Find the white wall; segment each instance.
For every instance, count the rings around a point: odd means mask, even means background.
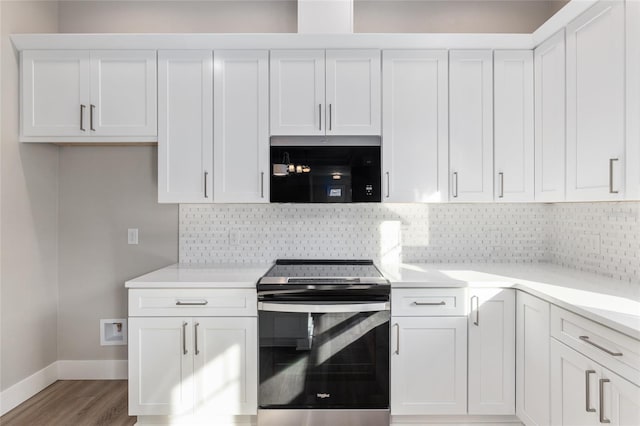
[[[50,145],[26,145],[18,143],[18,57],[7,35],[14,33],[57,32],[57,4],[53,2],[1,1],[0,5],[2,22],[0,35],[2,68],[1,89],[2,126],[0,151],[1,155],[1,213],[0,226],[2,230],[0,245],[1,257],[1,315],[1,362],[0,389],[5,389],[57,360],[58,247],[58,147]]]
[[[225,1],[160,1],[60,1],[60,32],[91,33],[133,32],[138,33],[236,33],[249,32],[258,33],[281,32],[297,32],[297,2],[292,0],[248,1],[229,0]]]
[[[126,346],[99,346],[99,318],[127,318],[127,298],[124,281],[176,262],[178,255],[178,206],[157,204],[157,151],[155,147],[132,146],[127,147],[60,147],[60,164],[59,227],[60,239],[59,260],[60,276],[58,327],[58,358],[64,360],[127,359]],[[139,245],[127,245],[127,228],[139,228]]]
[[[418,32],[427,33],[531,33],[568,2],[566,1],[524,0],[428,0],[424,1],[408,0],[356,0],[354,6],[354,32],[373,33],[401,32],[414,33]]]

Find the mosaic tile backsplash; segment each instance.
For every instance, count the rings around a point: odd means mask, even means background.
[[[330,205],[290,204],[180,205],[180,263],[270,263],[277,258],[370,258],[377,262],[397,262],[472,263],[476,262],[517,263],[551,262],[628,281],[640,281],[640,203],[578,203],[574,204],[350,204]]]

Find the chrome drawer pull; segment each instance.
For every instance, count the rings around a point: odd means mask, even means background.
[[[600,423],[605,423],[603,424],[611,423],[611,420],[605,418],[604,411],[604,383],[607,383],[611,381],[608,379],[600,379],[599,382],[599,419]]]
[[[398,323],[396,323],[395,326],[397,328],[396,341],[396,349],[395,354],[399,355],[400,353],[400,327]]]
[[[619,352],[614,352],[603,347],[589,340],[589,336],[579,336],[579,339],[603,351],[612,356],[623,356],[623,353]]]
[[[419,306],[439,306],[446,305],[446,303],[445,301],[437,302],[422,302],[414,301],[413,304]]]
[[[595,412],[596,410],[595,408],[591,408],[590,405],[590,383],[589,379],[591,374],[595,374],[597,372],[594,370],[586,370],[585,373],[585,382],[586,390],[585,394],[586,404],[586,412]]]
[[[204,300],[205,301],[184,302],[179,300],[176,303],[177,306],[203,306],[208,304],[208,301]]]

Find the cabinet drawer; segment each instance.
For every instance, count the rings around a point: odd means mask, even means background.
[[[392,316],[461,316],[466,315],[465,300],[466,302],[466,289],[462,288],[448,289],[436,288],[438,289],[396,289],[392,290]]]
[[[129,294],[129,316],[219,316],[223,317],[234,316],[257,316],[257,295],[255,290],[223,289],[130,289]]]
[[[635,383],[640,385],[640,341],[558,307],[551,306],[551,336],[598,362],[607,368]]]

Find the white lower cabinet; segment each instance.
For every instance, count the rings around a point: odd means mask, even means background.
[[[466,414],[467,386],[467,326],[465,317],[392,317],[391,370],[391,415]]]
[[[550,308],[549,303],[518,290],[516,303],[516,413],[518,418],[527,426],[543,426],[548,425],[550,420],[549,395],[549,372]]]
[[[585,426],[603,424],[634,426],[640,424],[640,387],[624,379],[581,354],[556,340],[551,339],[551,424],[561,426]]]
[[[200,318],[184,317],[129,317],[129,415],[171,415],[175,416],[208,415],[255,415],[257,408],[257,317],[204,317]]]
[[[193,347],[191,330],[192,326],[190,318],[170,317],[172,318],[129,318],[129,415],[172,415],[183,414],[193,409],[194,398],[193,385],[193,356],[190,349]]]
[[[470,299],[470,312],[468,320],[468,413],[475,415],[515,415],[515,290],[509,289],[471,289],[469,295]]]

